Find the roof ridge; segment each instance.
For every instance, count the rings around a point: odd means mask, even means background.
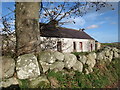
[[[70,28],[62,27],[57,27],[60,28],[71,30],[78,31],[80,30]]]
[[[61,28],[71,30],[78,31],[80,30],[70,28],[62,27],[58,27],[56,28]],[[45,23],[41,23],[39,24],[48,25]]]

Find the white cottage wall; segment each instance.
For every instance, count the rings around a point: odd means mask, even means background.
[[[83,52],[94,51],[95,49],[95,40],[89,39],[81,39],[67,38],[56,38],[50,37],[52,38],[48,37],[50,38],[43,37],[39,37],[42,39],[40,40],[45,42],[41,44],[41,47],[42,49],[47,48],[45,49],[50,50],[57,51],[57,42],[60,41],[61,41],[62,45],[61,44],[62,48],[62,52],[73,52],[74,51],[73,42],[75,42],[76,46],[76,52]],[[82,51],[81,49],[80,42],[82,42]],[[51,40],[50,42],[48,41]],[[91,49],[92,46],[92,51]],[[52,48],[53,47],[55,48]]]

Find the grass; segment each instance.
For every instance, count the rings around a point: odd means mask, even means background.
[[[64,72],[58,72],[50,71],[47,75],[47,77],[53,77],[57,79],[60,83],[59,83],[61,87],[65,87],[63,86],[66,85],[66,75],[62,73]]]
[[[29,81],[26,79],[21,80],[23,79],[19,80],[20,85],[19,83],[19,85],[22,90],[24,90],[29,87]]]
[[[101,43],[102,47],[107,46],[111,47],[115,47],[119,49],[120,49],[120,43]]]
[[[86,52],[72,52],[72,54],[76,55],[74,56],[83,55],[88,55],[90,53],[96,52],[94,53],[101,51],[99,50],[94,50],[96,51]]]

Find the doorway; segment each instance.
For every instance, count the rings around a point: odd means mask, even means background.
[[[58,43],[57,41],[57,51],[62,52],[62,44],[60,40]]]
[[[83,44],[84,43],[80,42],[80,50],[83,51]]]
[[[93,45],[91,43],[91,47],[90,45],[91,48],[91,52],[93,49]]]
[[[77,43],[73,42],[73,52],[76,52],[76,44]]]

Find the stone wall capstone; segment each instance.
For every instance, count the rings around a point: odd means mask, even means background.
[[[66,53],[64,54],[65,58],[64,60],[65,66],[65,68],[70,69],[71,69],[71,66],[72,68],[75,64],[77,60],[77,57],[73,54]]]
[[[17,76],[19,79],[26,79],[35,78],[39,76],[40,74],[40,70],[38,65],[37,58],[34,54],[24,54],[26,55],[22,55],[18,57],[16,66]]]

